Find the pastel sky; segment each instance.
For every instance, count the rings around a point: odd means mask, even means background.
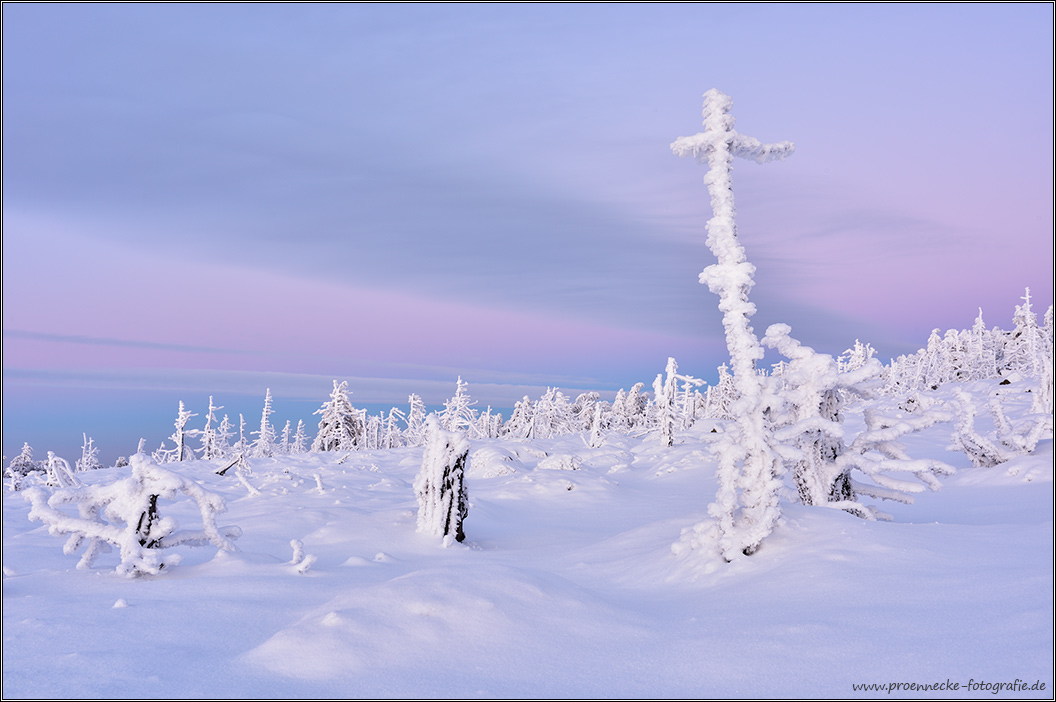
[[[360,405],[404,405],[410,391],[440,404],[461,374],[482,406],[506,407],[549,386],[610,391],[652,379],[674,355],[683,371],[711,380],[726,355],[716,300],[696,277],[713,260],[703,241],[710,212],[701,166],[671,155],[670,141],[700,131],[701,94],[713,86],[733,96],[737,130],[765,141],[793,140],[797,153],[776,164],[737,163],[734,178],[740,235],[757,272],[755,328],[786,321],[802,341],[830,354],[866,340],[886,359],[923,346],[931,330],[969,327],[981,307],[988,324],[1006,326],[1027,285],[1040,313],[1053,301],[1053,6],[1048,3],[999,4],[783,5],[3,5],[3,453],[10,458],[28,440],[41,458],[49,448],[73,460],[86,431],[111,455],[131,452],[142,435],[153,449],[170,431],[178,399],[202,414],[209,396],[256,423],[266,387],[278,397],[278,421],[306,419],[327,396],[333,379],[347,379]]]

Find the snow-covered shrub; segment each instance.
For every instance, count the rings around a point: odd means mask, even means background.
[[[464,540],[463,520],[468,516],[468,498],[464,482],[464,476],[470,445],[468,439],[463,435],[441,429],[435,415],[430,414],[426,420],[426,438],[422,466],[414,482],[419,508],[417,522],[417,532],[442,536],[446,545],[451,538],[459,542]]]
[[[958,410],[958,423],[951,437],[950,450],[960,450],[967,456],[975,467],[992,467],[1013,458],[1013,452],[978,432],[975,425],[977,406],[970,394],[962,388],[956,388],[954,393]]]
[[[959,411],[959,422],[953,434],[950,449],[962,451],[976,467],[993,467],[1018,455],[1032,453],[1042,438],[1053,438],[1053,417],[1051,411],[1045,411],[1045,401],[1043,393],[1034,385],[1030,390],[1031,400],[1028,413],[1012,419],[1008,415],[1003,398],[1007,397],[1009,391],[1004,388],[992,393],[986,403],[993,421],[994,431],[982,434],[976,429],[975,422],[979,403],[966,388],[954,389],[955,403]]]
[[[484,446],[473,452],[469,465],[466,469],[466,474],[474,478],[489,478],[515,474],[517,470],[523,468],[523,464],[517,456],[509,451],[495,446]]]
[[[582,465],[582,460],[577,456],[570,454],[556,454],[542,459],[536,466],[536,470],[579,470]]]
[[[912,494],[928,489],[937,490],[942,486],[936,476],[952,474],[955,470],[946,463],[933,459],[910,457],[899,439],[903,436],[951,419],[952,415],[939,407],[932,407],[930,402],[925,401],[919,410],[899,416],[890,416],[870,407],[862,410],[867,429],[859,433],[836,460],[836,465],[850,477],[842,496],[842,501],[833,500],[828,506],[844,509],[867,518],[889,518],[871,506],[865,505],[859,499],[860,495],[908,503],[913,503]],[[851,468],[856,469],[872,481],[866,484],[849,476]],[[910,474],[914,480],[895,477],[890,473]]]
[[[250,495],[258,496],[262,493],[249,481],[249,477],[253,475],[252,468],[245,454],[246,453],[238,453],[234,458],[223,467],[215,471],[216,475],[224,476],[233,468],[235,468],[234,474],[239,483],[245,487]]]
[[[159,573],[163,568],[180,562],[178,554],[164,554],[161,550],[179,545],[202,545],[210,543],[225,551],[236,550],[232,540],[241,535],[241,530],[236,526],[218,527],[215,518],[227,508],[219,495],[207,491],[196,483],[158,465],[141,452],[131,458],[131,476],[107,484],[60,488],[50,494],[42,488],[31,488],[22,493],[31,506],[29,519],[45,523],[53,535],[70,534],[63,551],[70,555],[86,543],[78,568],[88,568],[100,553],[109,552],[112,545],[120,550],[121,562],[116,572],[130,576]],[[197,502],[202,521],[202,529],[178,531],[176,519],[159,514],[159,499],[175,500],[180,492]],[[76,516],[60,509],[67,506],[76,507]]]

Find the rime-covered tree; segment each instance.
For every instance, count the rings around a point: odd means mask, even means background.
[[[641,392],[646,384],[639,382],[634,384],[624,397],[621,410],[625,422],[629,430],[647,426],[647,416],[646,409],[649,403],[648,394]]]
[[[198,415],[186,409],[182,399],[179,403],[178,414],[174,423],[175,429],[174,433],[169,437],[176,445],[172,455],[172,460],[181,462],[193,459],[193,453],[187,445],[187,438],[196,434],[197,430],[187,430],[186,426],[189,420]]]
[[[364,428],[363,441],[361,445],[365,450],[372,450],[380,447],[381,439],[381,430],[383,422],[383,418],[380,414],[376,415],[367,416],[366,410],[360,410],[363,421]]]
[[[421,469],[413,483],[419,506],[416,531],[442,537],[446,546],[450,539],[460,542],[464,540],[463,520],[468,516],[468,495],[463,481],[470,445],[464,434],[442,430],[435,416],[431,414],[426,418],[425,447]]]
[[[556,388],[549,388],[534,405],[530,422],[527,428],[525,437],[535,439],[571,434],[578,430],[567,397]]]
[[[704,401],[697,388],[704,385],[704,381],[689,375],[679,374],[675,378],[683,384],[677,398],[676,414],[678,427],[684,430],[689,428],[695,423],[699,412],[704,408]]]
[[[594,405],[594,413],[589,430],[588,445],[592,448],[598,448],[602,446],[604,442],[604,438],[602,433],[603,429],[603,403],[598,403]]]
[[[330,400],[314,413],[321,416],[316,437],[312,445],[312,451],[359,450],[363,441],[365,428],[360,412],[351,405],[346,380],[339,383],[334,379]]]
[[[409,408],[406,420],[407,427],[404,435],[408,446],[423,446],[424,438],[426,411],[424,403],[421,397],[416,394],[411,394],[408,398]]]
[[[239,413],[239,424],[238,441],[232,447],[232,454],[242,459],[248,454],[250,446],[247,433],[247,424],[243,414]]]
[[[290,453],[296,454],[306,452],[308,449],[308,438],[306,434],[303,420],[298,420],[298,424],[294,434],[290,449]]]
[[[276,438],[276,433],[274,428],[270,421],[270,417],[273,413],[272,404],[272,397],[270,392],[270,388],[267,388],[262,412],[262,416],[259,430],[251,432],[258,437],[254,442],[251,448],[251,455],[257,457],[269,457],[273,455]]]
[[[214,457],[221,458],[226,457],[231,450],[230,440],[234,435],[233,425],[226,413],[222,419],[216,431],[214,450]]]
[[[979,313],[971,329],[968,333],[968,364],[966,369],[968,373],[964,380],[975,380],[993,377],[997,372],[999,350],[994,338],[994,334],[987,328],[983,318],[983,310],[979,307]]]
[[[21,475],[25,475],[31,472],[42,470],[41,464],[33,459],[33,449],[27,442],[25,442],[19,455],[14,457],[8,465],[8,471]]]
[[[76,461],[75,466],[77,472],[84,472],[98,469],[102,467],[98,457],[99,451],[95,445],[93,439],[82,433],[83,441],[81,458]]]
[[[287,420],[282,431],[280,433],[277,446],[277,451],[282,455],[287,455],[291,453],[292,427],[292,420]]]
[[[468,384],[458,376],[456,384],[456,394],[446,401],[444,409],[438,418],[441,428],[447,431],[463,432],[467,433],[475,429],[476,412],[472,407],[477,403],[468,395]]]
[[[863,343],[856,339],[855,345],[846,351],[837,358],[838,372],[850,372],[859,369],[868,363],[875,355],[875,351],[871,345]]]
[[[401,446],[403,441],[403,437],[399,427],[400,423],[406,421],[406,417],[402,411],[395,407],[392,407],[389,412],[386,420],[382,438],[381,447],[388,449],[395,448]]]
[[[511,438],[520,439],[527,438],[533,428],[533,404],[526,394],[522,399],[516,402],[512,413],[504,428],[504,435]]]
[[[595,407],[600,399],[599,393],[591,391],[591,392],[580,393],[572,404],[571,409],[572,419],[575,427],[575,431],[590,431],[592,426],[595,412]]]
[[[204,427],[200,432],[200,447],[198,450],[202,459],[207,460],[223,456],[218,435],[217,419],[215,413],[224,407],[214,405],[213,396],[209,396],[209,403]]]
[[[502,417],[501,413],[494,413],[489,405],[485,410],[478,415],[475,423],[475,427],[472,435],[477,438],[497,438],[501,435],[502,423]]]
[[[678,421],[677,412],[678,395],[677,380],[677,363],[673,357],[669,357],[666,368],[666,379],[663,374],[658,374],[653,384],[656,413],[656,418],[658,423],[660,443],[664,446],[672,446],[674,433]]]
[[[732,419],[731,407],[737,398],[737,392],[732,375],[730,375],[728,367],[723,363],[718,369],[718,380],[716,384],[707,388],[705,416],[714,419]]]
[[[45,470],[45,466],[41,462],[33,460],[32,449],[28,443],[24,443],[20,454],[14,457],[5,469],[4,473],[8,489],[15,491],[21,490],[24,485],[26,477],[32,473],[42,474]]]
[[[1013,328],[1008,337],[1004,357],[1006,369],[1017,371],[1026,377],[1039,378],[1043,370],[1045,347],[1048,346],[1047,353],[1051,357],[1051,344],[1047,344],[1046,333],[1038,323],[1037,316],[1033,310],[1029,288],[1027,288],[1023,297],[1024,304],[1016,306],[1013,318]]]
[[[705,180],[710,194],[713,216],[707,223],[707,244],[718,261],[700,274],[700,281],[718,296],[737,396],[732,408],[734,423],[721,440],[718,494],[708,511],[717,523],[719,548],[728,561],[738,553],[752,554],[772,531],[780,514],[778,502],[782,464],[768,439],[765,388],[756,372],[756,363],[763,358],[763,351],[750,323],[756,307],[749,299],[755,268],[748,260],[737,235],[731,176],[733,157],[743,157],[761,163],[784,158],[794,151],[792,142],[766,144],[735,132],[731,113],[732,99],[713,88],[704,94],[703,115],[704,131],[690,137],[680,137],[670,146],[676,155],[693,157],[709,167]]]

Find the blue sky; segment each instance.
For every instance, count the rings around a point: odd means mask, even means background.
[[[860,337],[890,357],[921,347],[931,329],[968,327],[981,306],[988,323],[1006,326],[1027,285],[1041,311],[1052,302],[1053,8],[1037,3],[937,5],[10,5],[3,5],[3,205],[4,453],[9,456],[25,441],[69,455],[87,430],[114,455],[131,451],[142,434],[154,445],[167,435],[178,399],[201,412],[210,393],[233,411],[257,417],[266,386],[295,421],[327,398],[332,378],[347,379],[359,403],[400,404],[413,389],[435,404],[450,395],[460,373],[482,402],[501,406],[547,385],[610,391],[652,378],[673,354],[683,370],[709,379],[726,356],[715,299],[696,279],[710,260],[702,227],[710,214],[701,166],[671,156],[669,142],[700,130],[701,93],[715,86],[733,97],[738,130],[766,141],[795,140],[797,153],[778,164],[738,163],[734,175],[740,235],[757,272],[755,329],[780,320],[807,344],[837,354]]]

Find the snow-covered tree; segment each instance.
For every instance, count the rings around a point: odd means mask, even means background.
[[[659,436],[662,446],[672,446],[674,433],[679,420],[677,416],[678,410],[677,363],[673,357],[669,357],[666,368],[666,380],[663,374],[658,374],[653,384],[656,413],[656,417],[659,427]]]
[[[993,377],[997,372],[998,364],[999,344],[995,343],[995,338],[993,332],[987,328],[983,318],[983,310],[979,307],[979,313],[971,329],[968,333],[966,366],[964,380],[975,380]],[[1003,347],[1003,342],[999,345]]]
[[[604,442],[604,438],[602,433],[603,429],[603,406],[600,402],[594,405],[594,415],[589,430],[588,445],[592,448],[598,448],[602,446]]]
[[[493,412],[489,404],[485,410],[478,415],[471,435],[476,438],[497,438],[501,435],[502,425],[502,414]]]
[[[276,433],[274,428],[270,421],[270,415],[273,414],[272,403],[272,397],[270,392],[270,388],[267,388],[262,412],[262,416],[259,430],[252,432],[257,438],[252,445],[250,451],[250,455],[257,457],[269,457],[273,455],[276,437]]]
[[[1037,316],[1033,310],[1029,288],[1027,288],[1023,297],[1024,304],[1016,306],[1013,318],[1013,328],[1009,335],[1005,346],[1004,361],[1005,367],[1009,370],[1017,371],[1026,377],[1039,378],[1042,374],[1045,355],[1052,356],[1052,350],[1045,331],[1038,323]]]
[[[82,546],[87,547],[77,567],[89,568],[97,556],[117,547],[122,558],[116,572],[129,576],[155,574],[179,561],[177,554],[163,555],[162,550],[179,544],[200,545],[210,543],[225,551],[235,550],[232,540],[242,534],[238,527],[217,527],[215,518],[227,508],[221,496],[207,491],[195,482],[161,467],[140,452],[131,458],[131,476],[106,484],[60,488],[50,495],[42,488],[30,488],[24,492],[25,499],[31,504],[29,519],[44,522],[53,535],[70,534],[63,551],[71,555]],[[171,517],[160,516],[158,505],[159,499],[174,500],[179,492],[196,501],[202,520],[202,530],[178,531],[178,523]],[[76,506],[76,516],[62,510],[64,506]]]
[[[292,422],[291,420],[287,420],[281,433],[280,434],[279,442],[277,447],[279,452],[283,455],[287,455],[291,453]]]
[[[383,420],[384,418],[380,415],[366,416],[366,410],[360,410],[363,419],[364,433],[362,447],[367,450],[373,450],[381,447],[381,435]]]
[[[624,397],[623,405],[621,409],[624,420],[629,430],[640,428],[646,428],[648,424],[646,408],[649,404],[649,398],[647,394],[642,392],[645,384],[640,382],[634,384]]]
[[[248,454],[250,446],[248,438],[247,425],[244,415],[240,412],[239,417],[239,424],[238,441],[232,447],[231,453],[235,456],[244,458]]]
[[[45,469],[43,463],[33,460],[32,449],[28,443],[24,443],[20,454],[14,457],[5,470],[4,474],[8,489],[14,491],[22,490],[27,475],[36,472],[44,473]]]
[[[176,444],[175,448],[172,452],[172,456],[171,460],[182,462],[193,458],[193,453],[187,445],[187,438],[196,434],[197,430],[187,430],[186,426],[189,420],[198,415],[186,409],[182,399],[179,403],[178,415],[174,423],[175,431],[169,438]]]
[[[414,482],[419,507],[416,531],[443,537],[446,546],[451,538],[459,542],[464,540],[463,520],[468,516],[468,495],[463,481],[470,444],[464,434],[442,430],[435,415],[430,414],[426,420],[426,440],[422,466]]]
[[[350,403],[347,381],[338,382],[334,380],[330,400],[314,413],[321,416],[316,437],[312,445],[312,451],[356,450],[360,448],[363,442],[365,426],[360,413]]]
[[[444,409],[439,416],[438,420],[442,429],[448,431],[463,432],[467,433],[475,429],[476,412],[472,407],[477,403],[468,395],[468,384],[458,376],[456,383],[456,392],[454,396],[446,401]]]
[[[424,438],[426,412],[424,403],[419,395],[412,394],[408,397],[409,409],[406,420],[407,427],[404,434],[408,446],[423,446]]]
[[[565,435],[579,431],[567,397],[556,388],[549,388],[534,405],[531,416],[531,421],[526,429],[525,437],[534,439]]]
[[[103,468],[98,458],[99,450],[94,444],[93,439],[85,434],[82,434],[83,439],[82,452],[81,458],[76,461],[75,466],[77,472],[84,472]]]
[[[306,434],[303,420],[299,420],[290,448],[290,453],[296,454],[306,452],[308,449],[308,439]]]
[[[756,362],[763,358],[763,351],[749,321],[757,308],[749,300],[755,268],[748,260],[737,236],[731,174],[733,157],[749,158],[759,163],[785,158],[794,151],[792,142],[765,144],[735,132],[731,113],[732,99],[713,88],[704,94],[703,115],[704,131],[690,137],[680,137],[670,146],[678,156],[691,156],[710,167],[705,179],[709,190],[713,215],[707,224],[707,244],[718,261],[700,274],[700,280],[718,297],[738,397],[733,404],[734,423],[722,437],[718,474],[720,486],[709,513],[716,521],[720,551],[728,561],[738,553],[751,554],[772,531],[779,517],[778,496],[782,466],[770,443],[766,426],[764,386],[756,372]]]
[[[737,391],[732,377],[727,366],[723,363],[718,369],[718,380],[716,385],[708,387],[706,395],[706,404],[704,416],[713,419],[733,419],[730,409],[737,397]]]
[[[595,408],[600,398],[599,393],[591,391],[582,393],[577,396],[571,407],[571,412],[574,425],[576,431],[590,431],[593,421],[595,412]]]
[[[234,434],[233,424],[226,413],[222,419],[216,431],[213,453],[213,457],[218,458],[226,457],[232,448],[230,442]]]
[[[389,449],[398,447],[402,445],[402,435],[399,428],[399,424],[406,421],[406,417],[402,411],[395,407],[391,408],[385,421],[385,425],[381,442],[381,448]]]
[[[223,456],[220,441],[218,434],[217,421],[215,413],[224,407],[214,405],[213,396],[209,396],[209,403],[204,427],[200,432],[200,447],[198,450],[202,459],[207,460]]]
[[[522,399],[516,402],[512,413],[504,428],[504,435],[509,438],[520,439],[527,438],[533,428],[533,404],[526,394]]]
[[[870,344],[864,344],[856,338],[854,346],[847,350],[837,358],[837,370],[842,373],[854,371],[866,365],[875,355],[875,351]]]

